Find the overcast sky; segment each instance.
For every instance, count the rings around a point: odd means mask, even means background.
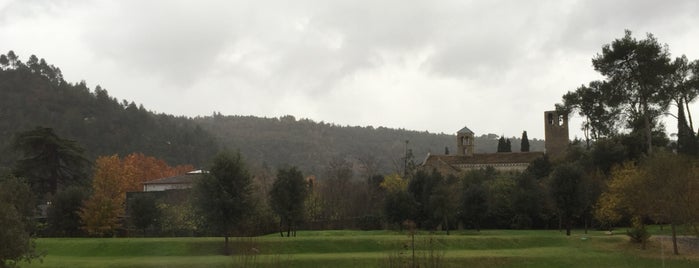
[[[136,102],[153,111],[187,116],[210,115],[215,111],[228,115],[250,115],[272,117],[287,115],[343,125],[380,126],[451,134],[465,126],[480,134],[490,133],[518,136],[526,129],[530,137],[543,138],[543,111],[552,109],[564,93],[599,77],[590,64],[603,45],[623,36],[625,28],[631,30],[639,40],[649,32],[668,45],[673,57],[685,54],[692,60],[699,58],[699,4],[694,0],[680,1],[404,1],[349,0],[287,1],[173,1],[0,0],[0,52],[15,51],[24,62],[32,53],[59,67],[69,82],[86,81],[91,88],[99,84],[117,98]],[[579,119],[573,121],[571,138],[579,132]],[[675,132],[675,126],[669,125],[668,132]]]

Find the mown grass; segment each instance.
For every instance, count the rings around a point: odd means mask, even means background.
[[[405,233],[386,231],[299,231],[297,237],[282,238],[275,234],[252,238],[235,238],[231,240],[234,250],[234,256],[222,256],[223,238],[50,238],[38,239],[38,248],[47,252],[42,263],[34,262],[21,266],[34,267],[383,267],[398,264],[408,265],[411,257],[410,239]],[[418,261],[426,261],[432,256],[434,262],[444,267],[663,267],[698,267],[699,261],[691,255],[669,256],[669,251],[659,254],[659,243],[649,245],[648,250],[640,250],[636,245],[630,244],[625,235],[619,234],[610,236],[598,231],[585,235],[580,232],[568,238],[557,231],[544,231],[486,230],[481,232],[467,231],[453,232],[450,236],[440,233],[419,232],[415,237]],[[659,230],[653,229],[657,233],[665,233]]]

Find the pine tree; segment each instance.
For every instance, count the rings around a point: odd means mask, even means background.
[[[530,148],[529,140],[528,139],[527,132],[525,131],[523,131],[521,141],[521,147],[520,151],[523,152],[529,152]]]

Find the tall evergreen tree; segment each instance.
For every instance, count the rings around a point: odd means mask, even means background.
[[[86,179],[86,169],[88,162],[84,155],[84,150],[75,141],[64,139],[55,134],[52,128],[37,127],[35,129],[19,133],[14,140],[14,148],[23,153],[23,158],[17,161],[14,170],[16,176],[28,179],[35,193],[39,196],[49,193],[54,193],[59,189],[71,185],[81,185]]]
[[[626,30],[623,38],[615,40],[611,43],[603,46],[602,52],[592,59],[595,70],[606,77],[610,87],[603,87],[606,95],[619,99],[629,120],[628,124],[644,138],[644,152],[648,153],[652,151],[653,129],[657,124],[657,118],[666,111],[672,98],[669,88],[667,87],[668,79],[673,71],[667,47],[660,44],[652,34],[648,34],[645,39],[639,40],[631,36],[631,31]]]
[[[528,139],[527,132],[525,131],[523,131],[521,140],[521,144],[520,151],[523,152],[529,152],[530,148],[529,140]]]
[[[504,135],[500,137],[498,141],[497,152],[506,152],[507,150],[507,145],[505,140]]]

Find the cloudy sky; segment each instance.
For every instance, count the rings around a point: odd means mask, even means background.
[[[559,1],[408,1],[322,0],[267,1],[181,1],[173,0],[151,1],[129,0],[99,1],[75,0],[0,0],[0,52],[14,51],[25,61],[32,53],[61,68],[69,82],[85,80],[91,88],[99,84],[117,98],[136,102],[154,111],[187,116],[210,115],[215,111],[228,115],[250,115],[272,117],[287,115],[343,125],[380,126],[435,132],[453,133],[466,125],[478,134],[491,133],[519,136],[523,129],[532,137],[543,138],[543,111],[552,109],[564,93],[600,76],[591,67],[591,59],[603,45],[623,36],[624,29],[631,29],[640,40],[649,32],[668,45],[674,57],[685,53],[691,60],[699,58],[699,4],[695,1]],[[570,129],[579,136],[579,118]]]

